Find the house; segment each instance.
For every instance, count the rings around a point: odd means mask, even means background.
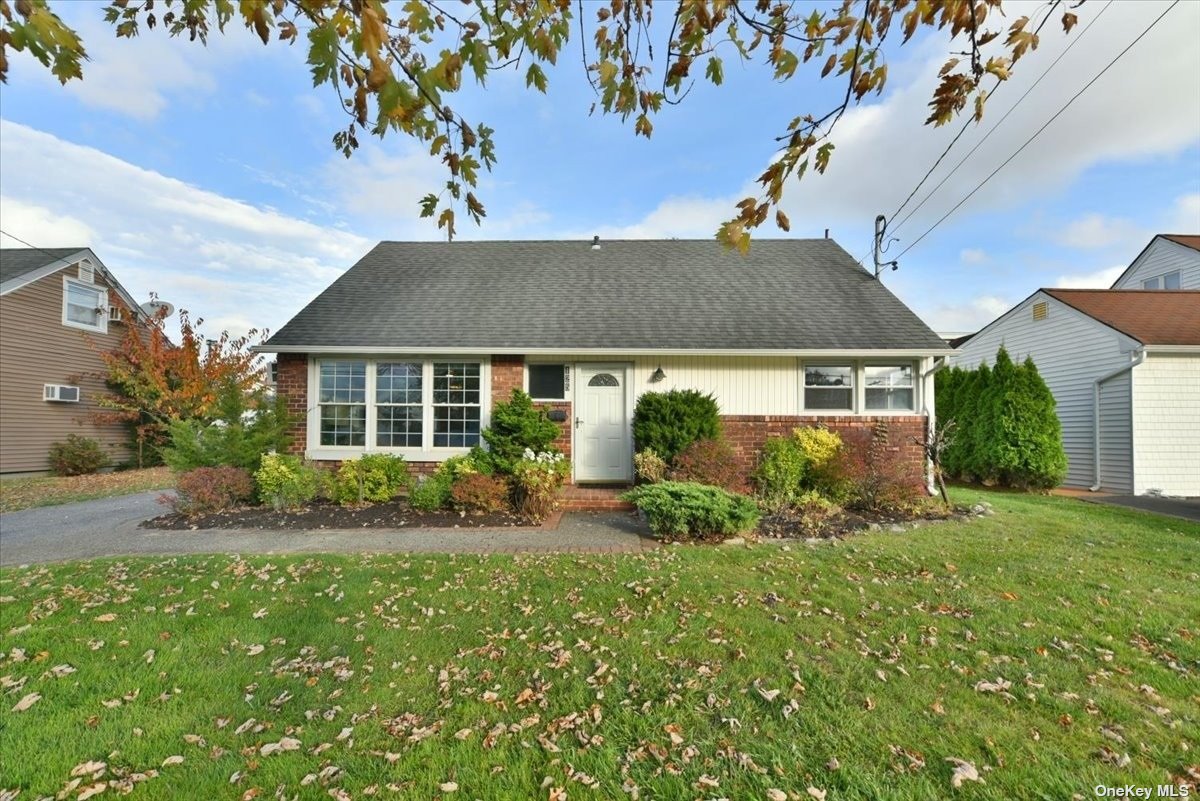
[[[126,320],[145,320],[145,314],[91,249],[79,247],[54,249],[0,248],[0,474],[47,472],[49,446],[73,433],[99,440],[115,464],[128,459],[126,429],[118,424],[98,424],[91,419],[97,397],[105,391],[99,351],[117,348],[125,332]]]
[[[952,362],[967,369],[992,360],[1002,345],[1016,361],[1031,356],[1055,398],[1069,465],[1065,486],[1138,494],[1159,492],[1179,496],[1200,496],[1200,236],[1156,236],[1109,290],[1041,289],[962,343]]]
[[[891,444],[917,463],[924,457],[917,443],[933,413],[933,368],[951,352],[936,334],[834,241],[818,240],[756,240],[745,258],[708,240],[454,242],[381,242],[257,350],[277,354],[277,388],[296,417],[294,450],[314,460],[343,460],[371,451],[401,454],[421,472],[479,442],[493,403],[507,399],[515,387],[528,391],[563,427],[558,447],[570,456],[575,483],[625,483],[633,480],[631,420],[641,393],[687,387],[716,395],[726,432],[748,474],[766,437],[818,422],[843,431],[886,422]]]

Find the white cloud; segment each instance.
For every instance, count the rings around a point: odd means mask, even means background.
[[[968,333],[977,331],[1010,309],[1014,303],[994,295],[981,295],[971,299],[965,303],[953,304],[940,304],[931,309],[924,319],[936,331],[946,333]]]
[[[1124,272],[1128,265],[1117,265],[1112,267],[1101,269],[1094,272],[1059,276],[1054,286],[1061,288],[1098,288],[1105,289],[1110,288],[1120,275]]]
[[[67,214],[57,214],[42,206],[26,203],[0,193],[0,225],[12,234],[38,247],[52,248],[63,247],[85,247],[96,238],[94,231],[85,223]],[[3,247],[25,247],[18,241],[4,236]]]
[[[1065,246],[1080,249],[1100,249],[1142,238],[1143,234],[1139,227],[1130,220],[1105,216],[1099,213],[1089,213],[1067,224],[1055,238],[1058,243]]]
[[[967,248],[960,251],[959,258],[962,263],[970,265],[980,264],[986,262],[988,257],[984,250],[980,248]]]
[[[4,229],[40,247],[57,243],[90,245],[139,300],[152,291],[192,313],[237,329],[279,326],[367,251],[372,242],[354,233],[320,225],[217,194],[20,124],[0,119],[0,159],[4,166]]]

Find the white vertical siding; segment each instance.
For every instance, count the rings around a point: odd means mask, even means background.
[[[1135,492],[1140,494],[1154,488],[1170,495],[1200,496],[1200,355],[1150,353],[1144,362],[1133,370],[1133,437],[1135,457]]]
[[[973,368],[983,361],[993,364],[999,346],[1004,345],[1015,362],[1031,356],[1056,399],[1068,464],[1067,486],[1088,487],[1094,483],[1093,440],[1093,386],[1095,380],[1129,363],[1137,343],[1039,291],[964,344],[951,361],[962,368]],[[1128,403],[1122,408],[1115,396],[1105,409],[1105,414],[1128,419],[1130,414]],[[1045,319],[1035,321],[1032,317],[1033,304],[1047,302],[1048,313]]]
[[[1156,238],[1131,266],[1131,269],[1111,288],[1118,289],[1141,289],[1143,280],[1177,270],[1181,272],[1181,289],[1200,289],[1200,251],[1179,244],[1162,238]]]
[[[633,377],[635,398],[645,392],[677,389],[692,389],[714,393],[723,415],[793,415],[798,413],[799,363],[794,357],[667,356],[663,357],[634,357]],[[656,383],[650,383],[651,374],[661,366],[666,378]]]
[[[1100,484],[1105,490],[1121,493],[1133,492],[1132,420],[1130,415],[1132,381],[1130,373],[1126,372],[1111,379],[1102,385],[1100,396]]]

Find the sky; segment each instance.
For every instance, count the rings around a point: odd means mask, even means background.
[[[237,25],[202,46],[155,31],[118,41],[102,18],[103,2],[53,0],[52,7],[82,35],[89,55],[82,80],[62,86],[26,53],[11,53],[8,83],[0,87],[0,228],[38,247],[90,246],[136,299],[155,294],[205,319],[205,331],[276,330],[380,240],[441,240],[434,222],[418,218],[417,199],[443,184],[442,166],[403,136],[369,137],[349,160],[333,150],[331,138],[345,120],[329,87],[312,88],[302,46],[265,45]],[[971,126],[909,207],[922,200],[965,155],[967,159],[908,220],[891,222],[889,259],[905,249],[898,269],[881,280],[938,332],[973,332],[1042,286],[1107,287],[1156,233],[1200,233],[1200,3],[1184,0],[1027,145],[1022,145],[1170,5],[1166,0],[1088,0],[1068,37],[1055,22],[989,101],[983,123]],[[761,64],[739,64],[726,52],[724,86],[699,81],[684,102],[656,116],[653,138],[634,137],[631,124],[590,111],[595,99],[577,56],[563,54],[544,96],[524,87],[523,72],[500,72],[455,99],[456,111],[494,128],[499,162],[477,191],[489,211],[481,228],[460,216],[461,239],[711,238],[775,154],[774,138],[794,115],[827,110],[841,89],[802,66],[795,79],[779,84]],[[836,147],[829,171],[789,183],[783,206],[793,225],[788,235],[766,225],[755,236],[832,237],[856,258],[870,256],[875,215],[893,213],[962,126],[934,128],[923,125],[938,70],[955,44],[929,33],[888,52],[889,85],[846,113],[833,136]],[[1016,156],[941,225],[933,225],[1015,152]],[[1038,3],[1004,3],[1010,19],[1046,7]],[[0,235],[4,248],[20,244]]]

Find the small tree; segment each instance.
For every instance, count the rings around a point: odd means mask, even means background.
[[[287,432],[290,420],[282,397],[270,397],[262,387],[245,391],[234,382],[227,382],[219,391],[211,421],[195,418],[171,421],[167,428],[169,443],[162,451],[163,460],[173,469],[180,472],[202,467],[235,466],[254,472],[258,470],[263,456],[268,453],[286,451],[290,438]]]
[[[929,428],[923,438],[913,437],[912,441],[921,447],[929,463],[942,500],[946,506],[950,506],[944,475],[943,462],[943,455],[949,445],[953,440],[957,425],[955,420],[949,419]]]
[[[207,339],[201,334],[202,317],[192,321],[186,310],[181,310],[179,316],[181,344],[173,344],[165,332],[166,312],[160,312],[145,324],[129,324],[118,348],[99,353],[106,370],[99,376],[106,381],[109,392],[97,399],[99,410],[92,415],[101,424],[124,423],[130,428],[139,466],[159,462],[161,448],[167,443],[169,425],[178,420],[194,420],[209,424],[217,418],[217,408],[223,391],[231,387],[242,392],[250,392],[262,384],[262,367],[259,357],[248,349],[252,340],[259,332],[253,329],[241,338],[223,332],[215,339]]]
[[[481,436],[487,444],[487,451],[477,448],[472,455],[473,461],[487,472],[496,472],[511,476],[514,467],[527,449],[537,453],[554,452],[553,443],[562,434],[558,424],[550,420],[545,410],[534,406],[529,394],[514,388],[509,401],[497,403],[492,410],[490,426],[481,432]]]

